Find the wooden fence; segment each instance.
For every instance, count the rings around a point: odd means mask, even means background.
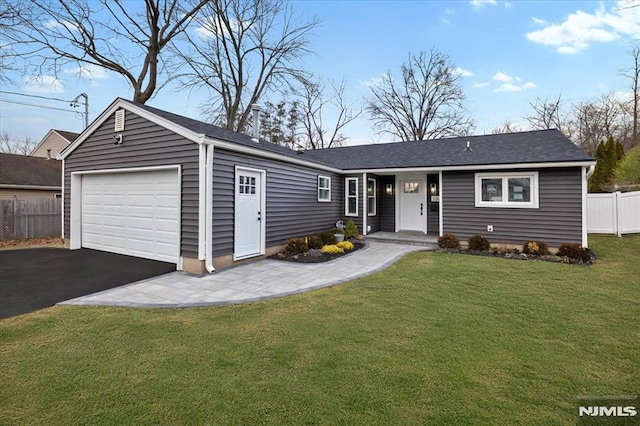
[[[62,231],[62,221],[61,217],[62,199],[56,198],[45,198],[23,199],[14,198],[12,199],[0,199],[0,240],[54,237],[61,237]]]

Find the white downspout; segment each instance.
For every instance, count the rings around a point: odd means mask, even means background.
[[[365,236],[367,235],[367,228],[368,206],[368,188],[367,173],[363,173],[363,210],[362,208],[363,216],[363,221],[362,219],[363,226],[362,235]]]
[[[439,236],[443,236],[443,199],[442,194],[443,178],[443,174],[441,169],[438,174],[439,178],[438,186],[439,192],[438,190],[439,200],[439,209],[438,213],[439,217]]]
[[[587,202],[588,184],[588,180],[593,174],[595,170],[595,165],[590,165],[587,170],[587,167],[582,167],[582,247],[588,247],[588,241],[587,218]]]
[[[199,209],[198,224],[198,260],[205,260],[206,244],[205,230],[206,226],[206,170],[207,166],[206,159],[207,145],[201,142],[199,145],[199,188],[198,205]]]
[[[206,157],[205,200],[205,264],[206,270],[210,273],[215,271],[212,261],[213,257],[212,249],[213,231],[212,217],[213,215],[213,196],[212,192],[213,184],[213,169],[214,147],[212,144],[206,144]]]

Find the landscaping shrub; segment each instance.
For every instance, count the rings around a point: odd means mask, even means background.
[[[483,236],[478,234],[471,237],[468,241],[468,246],[469,250],[476,251],[488,251],[490,248],[490,242]]]
[[[589,251],[580,245],[576,243],[565,243],[560,246],[557,253],[557,256],[570,258],[578,260],[587,263],[591,261],[591,255]]]
[[[323,232],[318,235],[322,241],[322,245],[332,245],[336,244],[336,240],[333,232],[329,231],[325,232]]]
[[[310,250],[311,249],[320,249],[322,248],[324,244],[323,240],[320,235],[311,235],[306,238],[306,242]]]
[[[352,242],[348,241],[344,241],[336,244],[336,246],[343,249],[344,250],[348,251],[353,250],[355,246],[354,245]]]
[[[346,224],[344,231],[345,237],[345,239],[353,238],[357,238],[359,235],[359,231],[357,227],[357,226],[353,220],[349,220]]]
[[[321,248],[322,253],[331,254],[335,254],[344,253],[344,249],[339,247],[336,245],[326,245]]]
[[[546,243],[542,241],[528,241],[523,245],[522,252],[526,254],[532,254],[542,256],[551,254]]]
[[[285,250],[284,248],[284,253],[290,256],[303,254],[309,250],[309,247],[303,238],[293,238],[288,240],[287,239]]]
[[[438,238],[438,245],[440,248],[451,249],[460,249],[460,242],[456,235],[452,233],[447,233],[442,235],[442,236]]]

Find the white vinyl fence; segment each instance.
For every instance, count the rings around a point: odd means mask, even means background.
[[[619,192],[600,194],[587,194],[587,232],[594,233],[615,234],[619,236],[630,233],[640,233],[640,191],[623,193]]]

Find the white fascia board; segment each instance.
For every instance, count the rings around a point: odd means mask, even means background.
[[[590,166],[595,164],[595,161],[566,162],[530,163],[508,164],[475,165],[463,166],[420,167],[404,168],[387,168],[371,169],[343,170],[344,173],[363,173],[365,172],[377,174],[392,174],[414,172],[428,172],[451,171],[463,171],[467,170],[471,171],[484,170],[511,169],[547,168],[576,167]]]
[[[5,189],[14,189],[43,190],[47,190],[58,191],[62,190],[62,186],[53,186],[31,185],[26,185],[6,184],[0,184],[0,188]]]
[[[259,157],[276,160],[292,164],[295,164],[312,168],[317,170],[321,170],[336,173],[343,173],[343,170],[306,160],[302,160],[276,153],[271,152],[256,148],[252,148],[245,145],[209,138],[205,138],[204,143],[213,144],[216,148],[243,153]]]
[[[57,157],[57,159],[64,159],[69,155],[91,135],[118,109],[124,109],[176,133],[196,143],[201,143],[204,139],[204,135],[193,132],[168,120],[123,99],[118,98],[97,118],[87,127],[75,141],[64,149]]]

